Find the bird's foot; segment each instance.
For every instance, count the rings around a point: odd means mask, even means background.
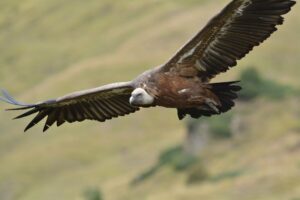
[[[206,105],[218,114],[220,113],[220,109],[219,111],[217,102],[213,101],[215,100],[210,99],[206,99],[205,104],[206,102]]]

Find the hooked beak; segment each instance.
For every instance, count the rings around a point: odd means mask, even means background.
[[[131,96],[129,100],[129,103],[134,106],[135,106],[134,102],[134,98]]]

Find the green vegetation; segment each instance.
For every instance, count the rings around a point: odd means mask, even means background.
[[[198,162],[196,166],[195,164],[192,169],[188,172],[187,184],[195,184],[204,183],[202,182],[208,180],[210,176],[207,171],[207,170],[202,162]]]
[[[209,125],[212,136],[216,138],[222,138],[220,139],[226,138],[230,138],[232,137],[232,133],[230,127],[232,121],[232,117],[233,113],[231,112],[230,112],[222,115],[211,118],[207,120]]]
[[[186,120],[188,132],[197,134],[201,134],[202,130],[200,125],[203,124],[207,124],[208,128],[208,132],[210,136],[214,139],[228,139],[232,137],[231,124],[233,119],[234,113],[235,112],[228,112],[221,115],[216,115],[208,118],[204,118],[196,119],[189,118]]]
[[[228,171],[222,172],[222,173],[210,178],[210,181],[215,182],[223,181],[227,179],[233,179],[238,177],[242,175],[243,173],[243,172],[239,170],[234,170],[236,171]]]
[[[157,163],[149,169],[141,174],[131,182],[135,185],[140,183],[150,178],[156,174],[162,167],[170,167],[176,171],[178,172],[182,172],[188,170],[197,163],[199,162],[197,157],[187,154],[184,150],[182,146],[176,146],[162,152]]]
[[[159,159],[159,163],[171,165],[176,171],[183,171],[187,169],[196,162],[196,158],[190,155],[186,154],[181,146],[177,146],[179,147],[172,148],[165,151],[160,155]]]
[[[287,85],[280,84],[275,81],[264,79],[255,68],[249,68],[243,71],[242,70],[241,77],[242,82],[241,84],[243,88],[239,95],[242,100],[250,100],[254,99],[258,97],[266,97],[270,99],[277,100],[282,100],[283,98],[297,94],[296,90],[292,87]]]
[[[244,90],[241,91],[239,95],[240,98],[246,100],[251,100],[259,96],[261,93],[262,92],[261,87],[263,83],[260,76],[255,68],[248,68],[241,73],[241,78],[239,78],[243,81],[242,84]]]
[[[96,188],[91,188],[87,189],[84,193],[84,196],[86,200],[103,200],[104,198],[102,196],[101,192]]]
[[[298,97],[287,97],[274,102],[267,98],[258,98],[253,101],[238,104],[231,113],[242,113],[247,126],[242,138],[231,140],[217,140],[209,144],[202,153],[201,161],[210,178],[190,186],[186,183],[197,164],[180,173],[171,165],[160,168],[151,178],[135,187],[130,187],[130,181],[154,164],[165,149],[181,144],[185,134],[185,124],[178,121],[175,110],[155,108],[145,109],[133,115],[104,123],[87,122],[63,126],[59,128],[54,127],[46,134],[41,134],[42,124],[26,134],[21,133],[29,119],[10,121],[17,113],[0,112],[0,200],[23,200],[84,199],[82,192],[91,185],[101,189],[101,195],[107,200],[137,200],[146,199],[163,200],[170,199],[174,200],[187,199],[191,200],[206,199],[232,200],[236,199],[253,200],[267,200],[296,199],[300,196],[299,145],[299,126],[300,110]],[[23,102],[33,102],[55,97],[76,90],[98,86],[110,82],[128,80],[147,69],[165,62],[174,52],[228,2],[228,0],[202,1],[197,0],[180,1],[166,0],[162,1],[152,0],[89,1],[69,0],[64,1],[4,0],[0,2],[0,87],[5,88]],[[285,25],[265,43],[249,55],[235,68],[213,81],[239,80],[239,73],[248,66],[256,66],[259,73],[265,79],[295,88],[300,88],[299,76],[300,28],[300,13],[299,5],[288,15]],[[215,181],[208,181],[218,176],[223,177]],[[205,177],[198,171],[194,176]],[[0,107],[2,111],[7,105],[1,103]]]

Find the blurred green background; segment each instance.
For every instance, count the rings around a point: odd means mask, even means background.
[[[247,199],[272,200],[276,199],[299,200],[300,196],[300,88],[300,60],[300,8],[297,4],[291,13],[286,16],[286,22],[270,39],[240,62],[237,67],[213,81],[236,80],[242,79],[245,88],[237,105],[229,114],[209,119],[178,121],[176,111],[161,108],[145,109],[133,115],[104,123],[88,122],[65,125],[59,128],[53,127],[46,134],[42,134],[42,124],[34,128],[24,135],[22,131],[29,119],[10,121],[17,113],[0,112],[0,200],[7,200],[64,200],[68,199],[77,200],[152,200]],[[164,62],[172,55],[212,17],[224,7],[230,0],[121,0],[117,1],[105,0],[51,0],[0,0],[0,87],[7,89],[20,100],[26,102],[34,102],[58,96],[77,90],[99,86],[111,82],[130,80],[140,73]],[[1,103],[0,107],[2,111],[7,105]]]

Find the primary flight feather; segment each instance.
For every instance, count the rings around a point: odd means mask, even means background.
[[[17,119],[37,114],[24,130],[27,131],[46,117],[44,132],[55,123],[59,126],[67,122],[71,123],[76,121],[95,120],[102,122],[138,111],[140,107],[160,106],[177,109],[179,119],[183,119],[187,114],[196,119],[202,116],[209,116],[226,112],[234,106],[234,101],[237,97],[237,93],[241,88],[237,82],[210,83],[211,79],[222,72],[226,72],[229,68],[237,65],[237,60],[241,59],[255,47],[259,45],[277,30],[276,26],[282,24],[284,20],[282,16],[290,11],[292,6],[297,2],[290,0],[233,0],[217,15],[194,37],[185,45],[165,64],[148,71],[140,75],[135,79],[129,82],[111,84],[93,89],[77,92],[55,99],[35,104],[23,104],[13,99],[7,92],[3,91],[3,95],[0,100],[20,107],[8,110],[26,110],[26,112],[17,117]]]

